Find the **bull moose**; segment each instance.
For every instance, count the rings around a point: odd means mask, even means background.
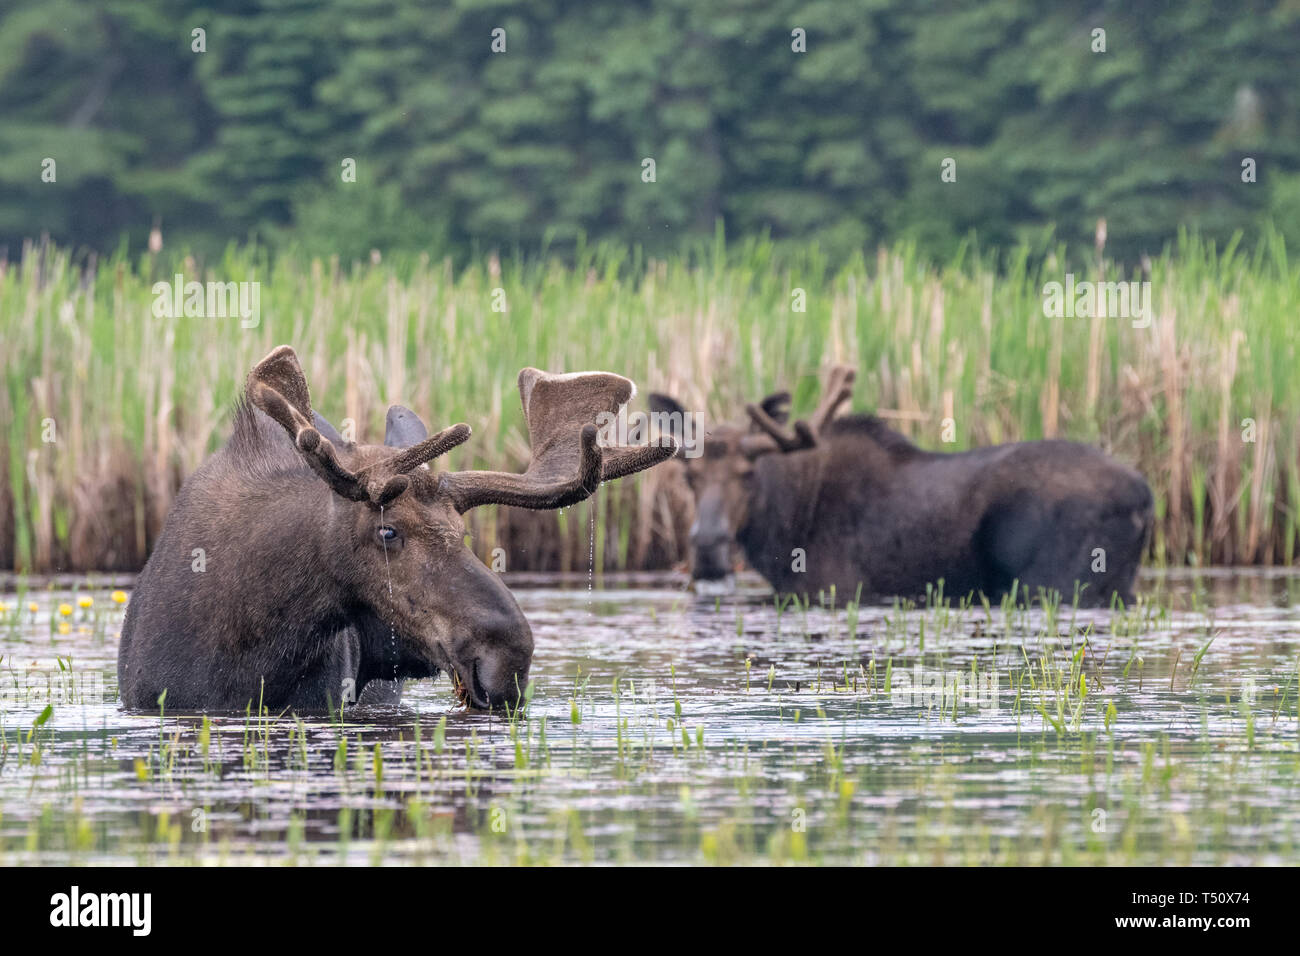
[[[1089,445],[1057,440],[1027,441],[947,454],[923,450],[873,415],[834,416],[851,397],[854,370],[841,366],[832,369],[812,419],[788,426],[789,393],[780,392],[747,407],[749,426],[723,425],[705,434],[702,455],[682,463],[697,509],[691,532],[692,576],[698,581],[724,578],[732,572],[735,544],[778,593],[811,596],[834,586],[838,594],[873,599],[920,597],[941,581],[947,596],[983,595],[995,601],[1014,590],[1022,599],[1053,591],[1083,605],[1105,605],[1116,596],[1128,603],[1153,521],[1153,497],[1144,477]],[[651,394],[650,404],[657,421],[681,422],[682,404],[664,394]]]
[[[281,345],[252,370],[234,416],[233,437],[184,482],[129,604],[119,649],[118,676],[122,703],[130,708],[170,708],[242,710],[249,704],[272,709],[323,710],[349,702],[372,682],[431,677],[446,671],[467,704],[486,709],[517,705],[527,681],[533,652],[532,631],[508,589],[466,546],[462,514],[478,505],[501,504],[534,509],[563,508],[591,496],[602,482],[635,473],[673,455],[673,443],[606,448],[598,444],[596,418],[618,412],[636,392],[632,381],[606,371],[555,375],[526,367],[517,378],[530,440],[531,462],[522,474],[476,471],[434,473],[427,464],[467,440],[472,429],[460,423],[431,436],[413,412],[396,405],[389,412],[384,446],[346,442],[312,410],[306,380],[294,350]]]

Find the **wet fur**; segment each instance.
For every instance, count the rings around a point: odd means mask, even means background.
[[[385,678],[397,662],[409,678],[437,674],[423,661],[394,662],[388,628],[349,603],[335,581],[328,548],[322,547],[320,513],[335,505],[333,492],[306,466],[285,430],[244,400],[236,406],[232,438],[184,483],[153,552],[135,587],[137,595],[165,595],[161,600],[131,600],[119,649],[118,680],[124,706],[153,709],[165,687],[167,710],[194,708],[242,710],[245,706],[323,710],[341,703],[344,678],[353,678],[358,697],[372,680],[381,682],[366,697],[367,702],[394,702],[400,685]],[[206,551],[206,571],[191,570],[195,548]],[[231,529],[241,529],[237,547],[231,547]]]
[[[604,481],[633,473],[672,456],[674,446],[597,448],[597,420],[623,406],[636,390],[631,381],[611,373],[548,374],[528,367],[517,380],[529,428],[531,460],[523,475],[477,471],[433,473],[426,464],[470,437],[470,426],[459,423],[432,435],[414,413],[397,405],[389,409],[384,445],[348,443],[311,408],[306,379],[293,348],[279,345],[250,372],[228,443],[191,475],[179,492],[129,605],[118,655],[119,690],[126,707],[155,709],[164,690],[166,709],[242,710],[248,705],[318,711],[337,706],[351,694],[395,701],[401,680],[454,672],[472,705],[490,710],[519,705],[535,649],[531,629],[506,585],[465,546],[464,511],[484,503],[555,509],[585,499]],[[193,568],[197,548],[205,552],[205,570]]]
[[[922,450],[874,416],[848,416],[831,422],[814,450],[764,456],[757,461],[754,495],[747,522],[736,536],[750,564],[780,592],[812,596],[834,585],[841,600],[852,598],[861,582],[863,599],[924,596],[926,584],[943,580],[945,595],[955,598],[981,592],[996,601],[1018,581],[1020,596],[1036,597],[1040,588],[1057,591],[1069,602],[1080,584],[1082,604],[1108,604],[1113,594],[1131,603],[1135,577],[1149,538],[1153,517],[1151,492],[1143,477],[1089,445],[1060,441],[1015,443],[947,454]],[[802,574],[791,570],[793,548],[805,549],[808,567]],[[1106,572],[1092,572],[1094,548],[1105,549]]]

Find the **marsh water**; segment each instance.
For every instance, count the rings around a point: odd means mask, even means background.
[[[676,575],[607,577],[589,589],[588,576],[509,578],[537,640],[527,712],[508,718],[463,710],[445,679],[408,683],[401,708],[305,718],[274,714],[132,714],[116,702],[115,654],[130,579],[0,582],[0,863],[332,863],[799,862],[957,864],[1016,863],[1292,863],[1300,836],[1300,747],[1297,734],[1297,668],[1300,664],[1300,575],[1287,572],[1148,573],[1137,609],[1083,612],[1069,607],[856,606],[842,596],[780,607],[756,578],[718,595],[696,595]]]

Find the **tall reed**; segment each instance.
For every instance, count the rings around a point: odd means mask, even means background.
[[[1102,277],[1101,263],[1068,261],[1062,248],[1036,255],[1021,247],[994,257],[966,251],[951,263],[934,265],[903,244],[831,269],[814,246],[793,254],[760,239],[698,247],[670,260],[644,260],[636,250],[583,246],[573,262],[483,257],[464,270],[418,257],[349,263],[270,256],[262,249],[232,246],[219,260],[199,263],[184,255],[119,253],[100,263],[41,242],[25,246],[19,261],[0,263],[0,330],[5,358],[0,411],[0,566],[36,571],[135,568],[143,562],[181,481],[227,435],[229,411],[248,369],[275,344],[292,343],[304,362],[318,410],[333,420],[353,419],[361,437],[379,441],[388,403],[408,403],[434,428],[463,419],[476,429],[472,442],[450,455],[450,467],[521,468],[528,449],[514,384],[519,367],[614,369],[717,420],[737,417],[744,401],[782,386],[794,391],[797,411],[813,406],[822,367],[847,360],[860,369],[855,408],[876,411],[924,446],[946,451],[1010,440],[1058,436],[1094,442],[1141,469],[1156,491],[1159,520],[1152,558],[1172,563],[1289,563],[1295,558],[1300,479],[1295,331],[1300,275],[1276,233],[1248,252],[1234,242],[1224,250],[1187,233],[1149,265],[1155,319],[1147,329],[1120,318],[1055,318],[1044,315],[1044,282]],[[559,515],[488,509],[473,513],[474,548],[485,557],[505,547],[510,569],[586,569],[594,526],[598,569],[660,567],[682,559],[687,505],[671,466],[602,490],[596,500]],[[187,281],[260,282],[260,324],[246,330],[237,318],[159,318],[150,286],[180,272]],[[1138,278],[1107,264],[1105,278]]]

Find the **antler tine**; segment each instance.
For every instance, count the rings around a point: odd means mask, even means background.
[[[660,439],[660,444],[626,448],[603,448],[601,481],[608,481],[617,479],[651,467],[674,456],[678,450],[677,444],[671,439],[665,437]]]
[[[845,365],[834,365],[828,374],[820,401],[810,420],[811,427],[815,434],[820,434],[841,406],[852,397],[852,386],[856,378],[856,371],[853,367]]]
[[[817,446],[816,438],[807,422],[798,419],[793,426],[796,437],[781,445],[771,434],[763,433],[744,435],[740,441],[740,451],[746,457],[752,460],[766,454],[803,450]]]
[[[835,365],[829,372],[818,406],[808,421],[799,420],[794,423],[793,430],[787,430],[775,421],[762,407],[752,404],[746,406],[747,413],[763,434],[749,437],[742,444],[742,452],[751,458],[773,451],[790,452],[811,448],[817,444],[817,435],[823,431],[843,404],[851,398],[856,372],[851,366]]]
[[[333,444],[320,433],[309,420],[278,391],[265,383],[254,381],[250,390],[250,397],[254,404],[284,428],[291,436],[307,464],[337,493],[350,500],[361,501],[369,497],[365,484],[359,476],[345,468],[338,459]]]
[[[441,475],[439,490],[448,496],[458,511],[462,513],[474,507],[489,504],[500,504],[539,510],[563,508],[586,499],[598,488],[602,478],[602,452],[597,442],[597,428],[593,423],[583,426],[579,436],[580,448],[578,466],[574,475],[570,478],[542,481],[528,472],[517,474],[489,471],[452,472]]]
[[[609,372],[584,372],[552,375],[532,367],[521,370],[517,384],[528,427],[530,462],[523,474],[492,472],[457,472],[442,474],[440,488],[461,512],[481,504],[502,504],[533,509],[555,509],[577,503],[593,494],[603,480],[612,480],[657,464],[676,453],[676,444],[668,441],[657,446],[601,447],[597,441],[602,428],[616,426],[628,401],[635,395],[635,386],[628,378]]]
[[[473,433],[469,425],[461,423],[449,427],[422,441],[398,452],[384,462],[384,468],[394,474],[403,474],[439,457],[466,441]]]
[[[815,439],[806,422],[796,421],[793,434],[777,423],[760,407],[752,403],[746,405],[746,412],[757,426],[776,443],[776,450],[787,452],[801,450],[815,445]]]

